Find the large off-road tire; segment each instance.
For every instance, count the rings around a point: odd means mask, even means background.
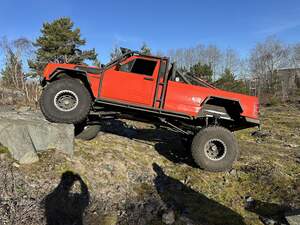
[[[86,87],[82,84],[80,80],[76,79],[61,79],[52,82],[46,86],[42,93],[40,100],[40,108],[46,119],[52,122],[76,124],[81,122],[85,120],[90,110],[91,106],[91,96],[89,92]]]
[[[91,140],[95,138],[98,134],[101,129],[101,125],[99,124],[95,124],[93,125],[88,125],[84,126],[80,125],[76,126],[75,124],[75,136],[77,139],[86,140]]]
[[[239,155],[239,150],[238,145],[232,132],[225,128],[216,126],[212,126],[203,129],[196,134],[192,142],[191,150],[193,158],[199,167],[205,170],[218,172],[219,171],[225,171],[231,169],[232,165]]]

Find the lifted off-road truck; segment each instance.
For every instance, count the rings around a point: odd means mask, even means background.
[[[183,74],[177,70],[175,63],[170,63],[168,58],[145,55],[126,49],[122,49],[122,56],[100,68],[81,65],[67,64],[48,64],[45,68],[41,84],[44,88],[40,101],[40,108],[48,121],[62,123],[85,124],[87,128],[91,122],[90,115],[97,114],[99,119],[114,115],[119,118],[147,121],[157,125],[168,127],[180,133],[183,137],[191,140],[191,153],[198,166],[206,170],[213,171],[222,171],[230,169],[233,163],[239,155],[239,151],[237,143],[232,132],[238,130],[259,125],[259,105],[256,97],[221,90],[191,75]]]

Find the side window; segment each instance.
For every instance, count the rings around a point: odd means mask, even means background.
[[[133,61],[130,61],[120,66],[119,71],[128,72],[130,72],[135,61],[136,60],[131,60]]]
[[[121,66],[119,70],[119,71],[128,72],[134,73],[141,74],[149,76],[152,76],[157,62],[155,61],[140,59],[136,59],[122,65]]]
[[[145,75],[152,76],[153,73],[156,65],[156,61],[145,60],[143,59],[136,59],[134,64],[131,70],[132,73],[144,74]]]

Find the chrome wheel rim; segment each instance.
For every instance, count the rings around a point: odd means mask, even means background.
[[[54,104],[57,109],[64,112],[68,112],[73,110],[77,107],[79,100],[78,102],[78,97],[76,93],[70,90],[61,90],[55,95],[54,100]]]
[[[225,156],[227,152],[227,147],[225,143],[222,140],[218,139],[212,139],[208,141],[207,142],[204,147],[204,150],[206,157],[213,161],[217,161],[222,160]]]

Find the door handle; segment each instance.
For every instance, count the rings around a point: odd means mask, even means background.
[[[150,77],[144,77],[144,80],[153,81],[154,79]]]

